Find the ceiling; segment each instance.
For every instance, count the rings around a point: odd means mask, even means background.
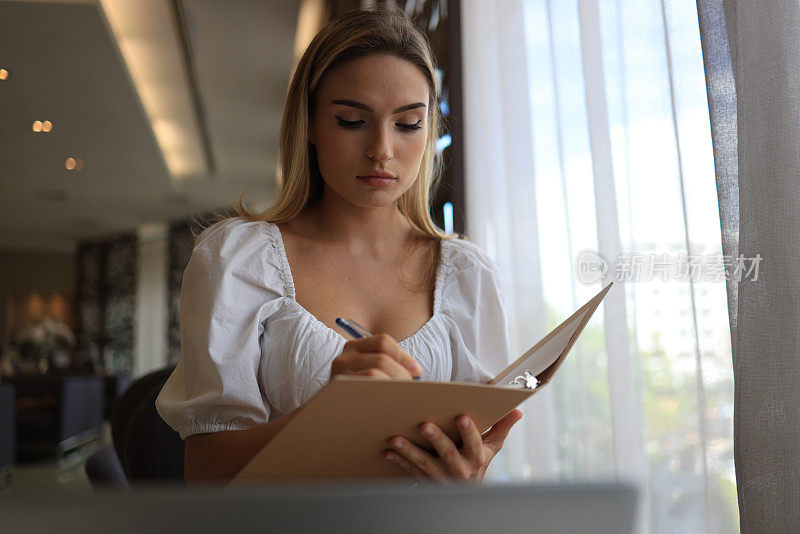
[[[193,65],[193,90],[213,167],[210,172],[179,179],[171,176],[151,125],[99,1],[53,1],[0,1],[0,67],[9,70],[9,79],[0,82],[0,249],[34,249],[73,250],[78,241],[133,230],[147,223],[179,221],[190,215],[228,207],[245,188],[252,205],[263,205],[274,196],[279,123],[294,56],[294,43],[300,0],[182,0],[185,30]],[[53,127],[50,133],[33,133],[32,125],[35,120],[51,120]],[[71,156],[83,159],[83,170],[67,171],[64,160]]]

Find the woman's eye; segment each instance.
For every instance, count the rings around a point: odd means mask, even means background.
[[[421,119],[414,124],[409,124],[397,123],[398,126],[404,129],[413,131],[414,130],[418,130],[422,128],[422,127],[418,125],[423,121]]]
[[[340,125],[347,128],[354,128],[359,126],[365,122],[363,120],[357,121],[349,121],[336,117]]]
[[[361,120],[355,121],[348,121],[336,116],[340,126],[347,128],[356,128],[362,125],[365,121]],[[396,123],[398,127],[404,130],[411,131],[420,130],[422,127],[418,125],[423,121],[421,119],[414,124]]]

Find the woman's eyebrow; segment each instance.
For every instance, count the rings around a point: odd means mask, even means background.
[[[370,113],[374,113],[374,110],[366,104],[350,100],[335,100],[331,103],[352,107],[366,111]],[[426,107],[426,103],[418,102],[416,103],[405,105],[393,110],[392,114],[397,114],[405,111],[422,107]]]

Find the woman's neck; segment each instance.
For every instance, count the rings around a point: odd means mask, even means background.
[[[378,208],[363,208],[351,205],[339,207],[323,200],[303,212],[298,218],[306,229],[313,233],[317,239],[342,246],[354,254],[376,256],[384,256],[390,254],[407,245],[415,233],[409,223],[398,210],[396,204]]]

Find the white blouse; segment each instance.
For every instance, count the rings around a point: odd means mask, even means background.
[[[157,397],[156,407],[161,417],[184,439],[193,434],[246,429],[279,417],[307,403],[330,379],[332,360],[341,353],[347,339],[318,320],[295,300],[295,289],[280,230],[275,224],[232,218],[213,225],[199,236],[183,277],[180,304],[182,358]],[[474,243],[461,239],[442,240],[441,257],[436,276],[433,316],[415,333],[398,344],[422,365],[424,380],[486,382],[509,363],[508,337],[499,271],[490,258]]]

